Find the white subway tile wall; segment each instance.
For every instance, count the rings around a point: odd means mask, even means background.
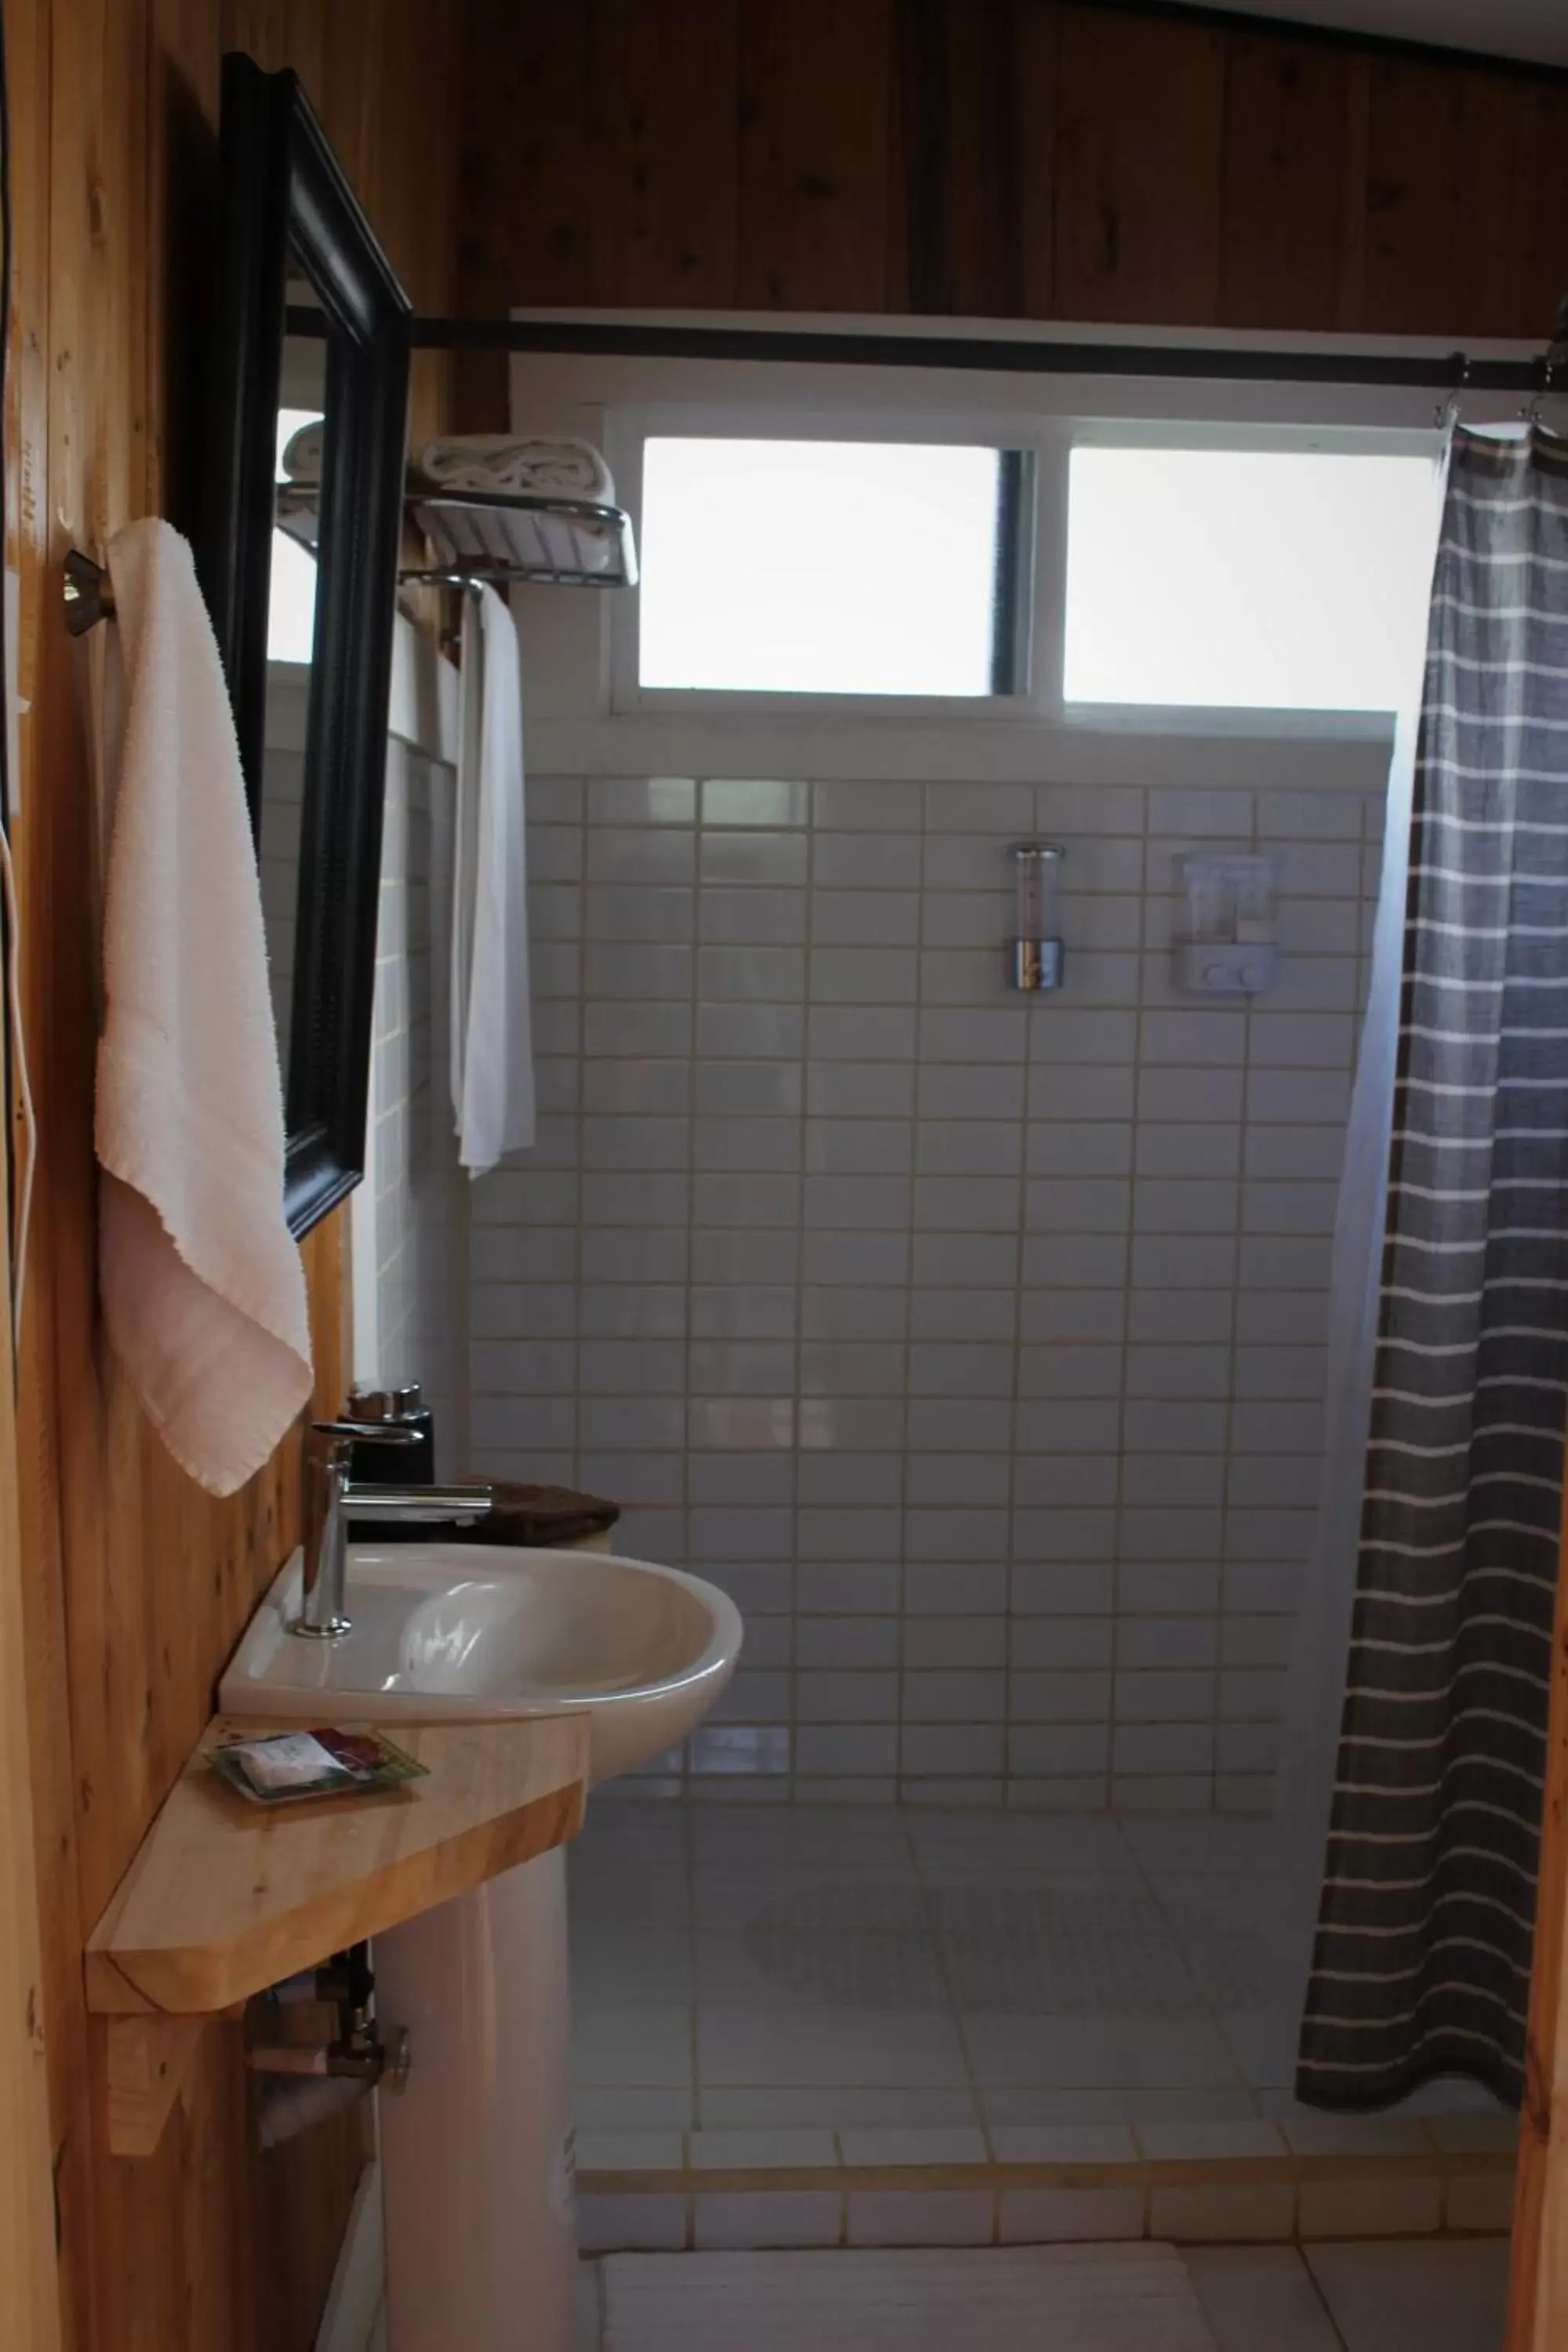
[[[371,1080],[371,1131],[365,1186],[353,1196],[353,1214],[373,1219],[376,1379],[420,1381],[434,1413],[442,1473],[457,1469],[466,1450],[466,1209],[453,1138],[449,1082],[447,992],[453,776],[451,770],[395,736],[389,740],[385,778]]]
[[[499,1475],[570,1480],[622,1502],[621,1549],[708,1575],[735,1595],[749,1626],[741,1671],[711,1723],[645,1777],[646,1792],[1095,1808],[1258,1809],[1268,1803],[1292,1612],[1310,1544],[1321,1444],[1329,1250],[1369,940],[1382,803],[1361,793],[553,777],[529,784],[539,1145],[474,1188],[469,1365],[474,1464]],[[1181,852],[1220,843],[1271,850],[1280,861],[1280,984],[1254,1006],[1182,996],[1169,969]],[[1031,1002],[1005,990],[1011,840],[1034,832],[1062,841],[1066,987]]]

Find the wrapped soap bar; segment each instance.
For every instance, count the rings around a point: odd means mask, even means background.
[[[332,1727],[317,1728],[226,1741],[209,1751],[209,1765],[240,1794],[255,1803],[271,1804],[320,1796],[373,1792],[394,1788],[426,1774],[428,1768],[376,1730],[350,1732]]]

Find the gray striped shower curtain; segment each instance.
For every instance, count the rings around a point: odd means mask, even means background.
[[[1503,442],[1461,432],[1456,436],[1439,545],[1415,766],[1392,1156],[1349,1667],[1321,1907],[1299,2053],[1299,2095],[1324,2107],[1382,2105],[1437,2074],[1470,2074],[1511,2103],[1521,2095],[1542,1795],[1568,1391],[1568,444],[1540,433]]]

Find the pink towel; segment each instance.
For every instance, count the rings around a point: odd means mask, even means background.
[[[119,533],[109,554],[124,677],[126,719],[110,821],[105,890],[104,1021],[97,1064],[96,1149],[100,1166],[100,1273],[107,1329],[147,1412],[176,1460],[210,1492],[231,1494],[265,1463],[312,1392],[310,1349],[303,1267],[283,1213],[284,1119],[258,875],[235,731],[221,663],[186,543],[167,523],[150,518]]]

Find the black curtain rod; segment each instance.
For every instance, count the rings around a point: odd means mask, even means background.
[[[949,369],[1050,375],[1075,374],[1248,382],[1301,383],[1528,394],[1544,388],[1549,354],[1526,361],[1468,359],[1462,351],[1427,355],[1221,349],[1195,344],[1173,346],[879,334],[842,331],[627,325],[472,318],[416,318],[413,343],[426,349]]]

